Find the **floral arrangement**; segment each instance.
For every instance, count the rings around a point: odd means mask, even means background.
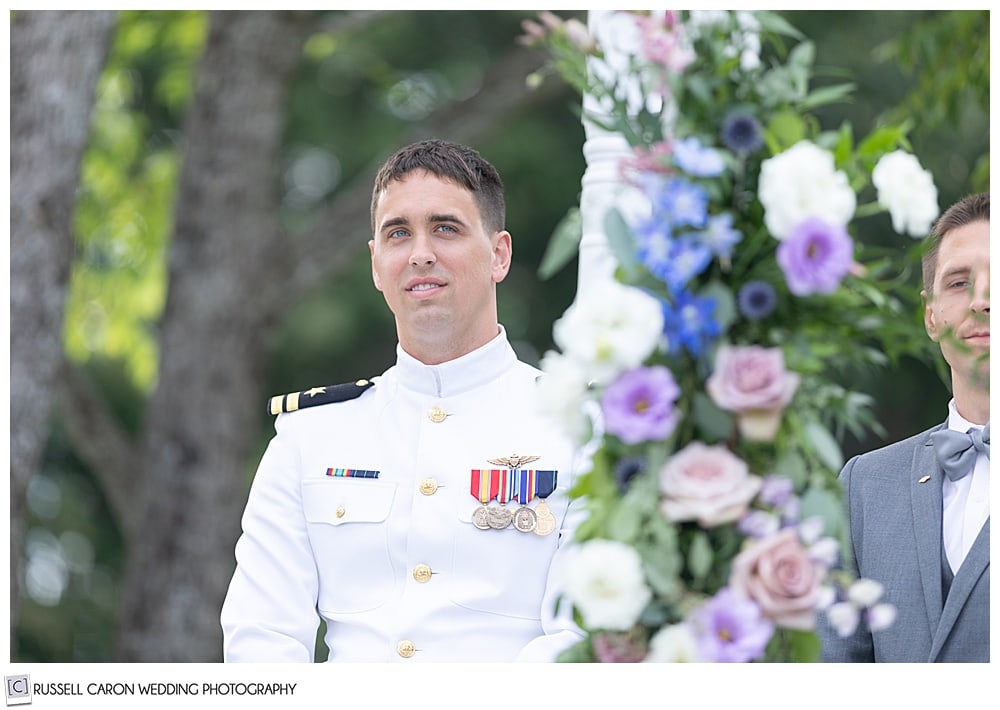
[[[879,431],[870,396],[837,383],[851,367],[875,367],[926,347],[910,278],[922,245],[910,239],[894,250],[864,244],[852,237],[858,220],[889,214],[893,231],[914,238],[925,236],[938,212],[934,180],[909,151],[905,126],[880,126],[857,143],[850,124],[824,131],[810,111],[850,95],[850,84],[810,89],[814,46],[776,13],[722,12],[622,12],[611,19],[628,38],[623,55],[611,57],[581,22],[545,12],[524,24],[526,41],[550,50],[549,68],[607,109],[584,118],[625,137],[633,152],[620,166],[622,181],[643,196],[643,210],[612,207],[603,225],[618,263],[614,279],[588,286],[553,327],[557,347],[542,358],[542,405],[578,442],[593,449],[593,466],[571,492],[585,511],[565,573],[562,604],[569,604],[588,638],[561,655],[564,661],[814,661],[820,657],[816,624],[822,613],[835,631],[848,636],[862,623],[881,629],[895,620],[876,581],[858,579],[844,553],[847,528],[837,476],[844,462],[838,441],[844,432]]]

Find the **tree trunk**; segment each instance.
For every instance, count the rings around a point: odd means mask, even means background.
[[[260,385],[266,349],[263,337],[273,319],[283,276],[289,271],[278,215],[277,175],[287,91],[311,20],[309,12],[214,12],[184,132],[184,152],[170,253],[169,292],[161,323],[159,381],[148,408],[142,441],[143,483],[136,503],[139,523],[129,544],[121,603],[117,658],[122,661],[197,662],[221,660],[220,608],[234,567],[233,552],[246,491],[250,442],[264,398]]]
[[[13,658],[22,573],[27,481],[36,470],[45,441],[56,373],[62,358],[62,327],[68,278],[73,252],[72,218],[79,167],[88,136],[96,83],[105,60],[116,16],[114,12],[15,11],[10,22],[11,50],[11,274],[10,289],[11,311],[10,556],[11,654]]]

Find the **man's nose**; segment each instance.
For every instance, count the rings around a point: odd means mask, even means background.
[[[433,265],[436,261],[436,255],[434,251],[432,238],[427,234],[421,231],[415,234],[411,240],[411,252],[409,261],[412,266],[426,266]]]
[[[973,311],[988,314],[990,311],[990,280],[987,266],[987,269],[976,278],[972,287],[972,300],[970,307]]]

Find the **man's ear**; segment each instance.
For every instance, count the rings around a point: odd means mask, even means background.
[[[924,323],[926,332],[932,341],[938,342],[940,336],[937,329],[936,319],[932,303],[932,296],[927,293],[926,290],[922,290],[921,295],[924,305]]]
[[[375,265],[375,244],[374,240],[369,240],[368,244],[370,251],[372,270],[372,278],[376,289],[381,292],[383,290],[381,286],[379,277]]]
[[[511,266],[512,254],[512,237],[508,231],[503,230],[497,233],[493,249],[493,256],[492,277],[494,282],[498,283],[504,280]]]

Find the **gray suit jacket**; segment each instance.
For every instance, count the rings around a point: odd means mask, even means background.
[[[851,550],[859,576],[879,581],[886,588],[883,600],[896,605],[898,616],[890,628],[872,633],[862,627],[851,637],[842,639],[825,624],[825,614],[820,614],[819,632],[823,643],[822,660],[830,662],[989,662],[989,519],[985,522],[968,555],[954,577],[945,600],[942,585],[942,472],[935,458],[929,434],[945,426],[940,425],[908,439],[850,459],[840,475],[850,516]]]

